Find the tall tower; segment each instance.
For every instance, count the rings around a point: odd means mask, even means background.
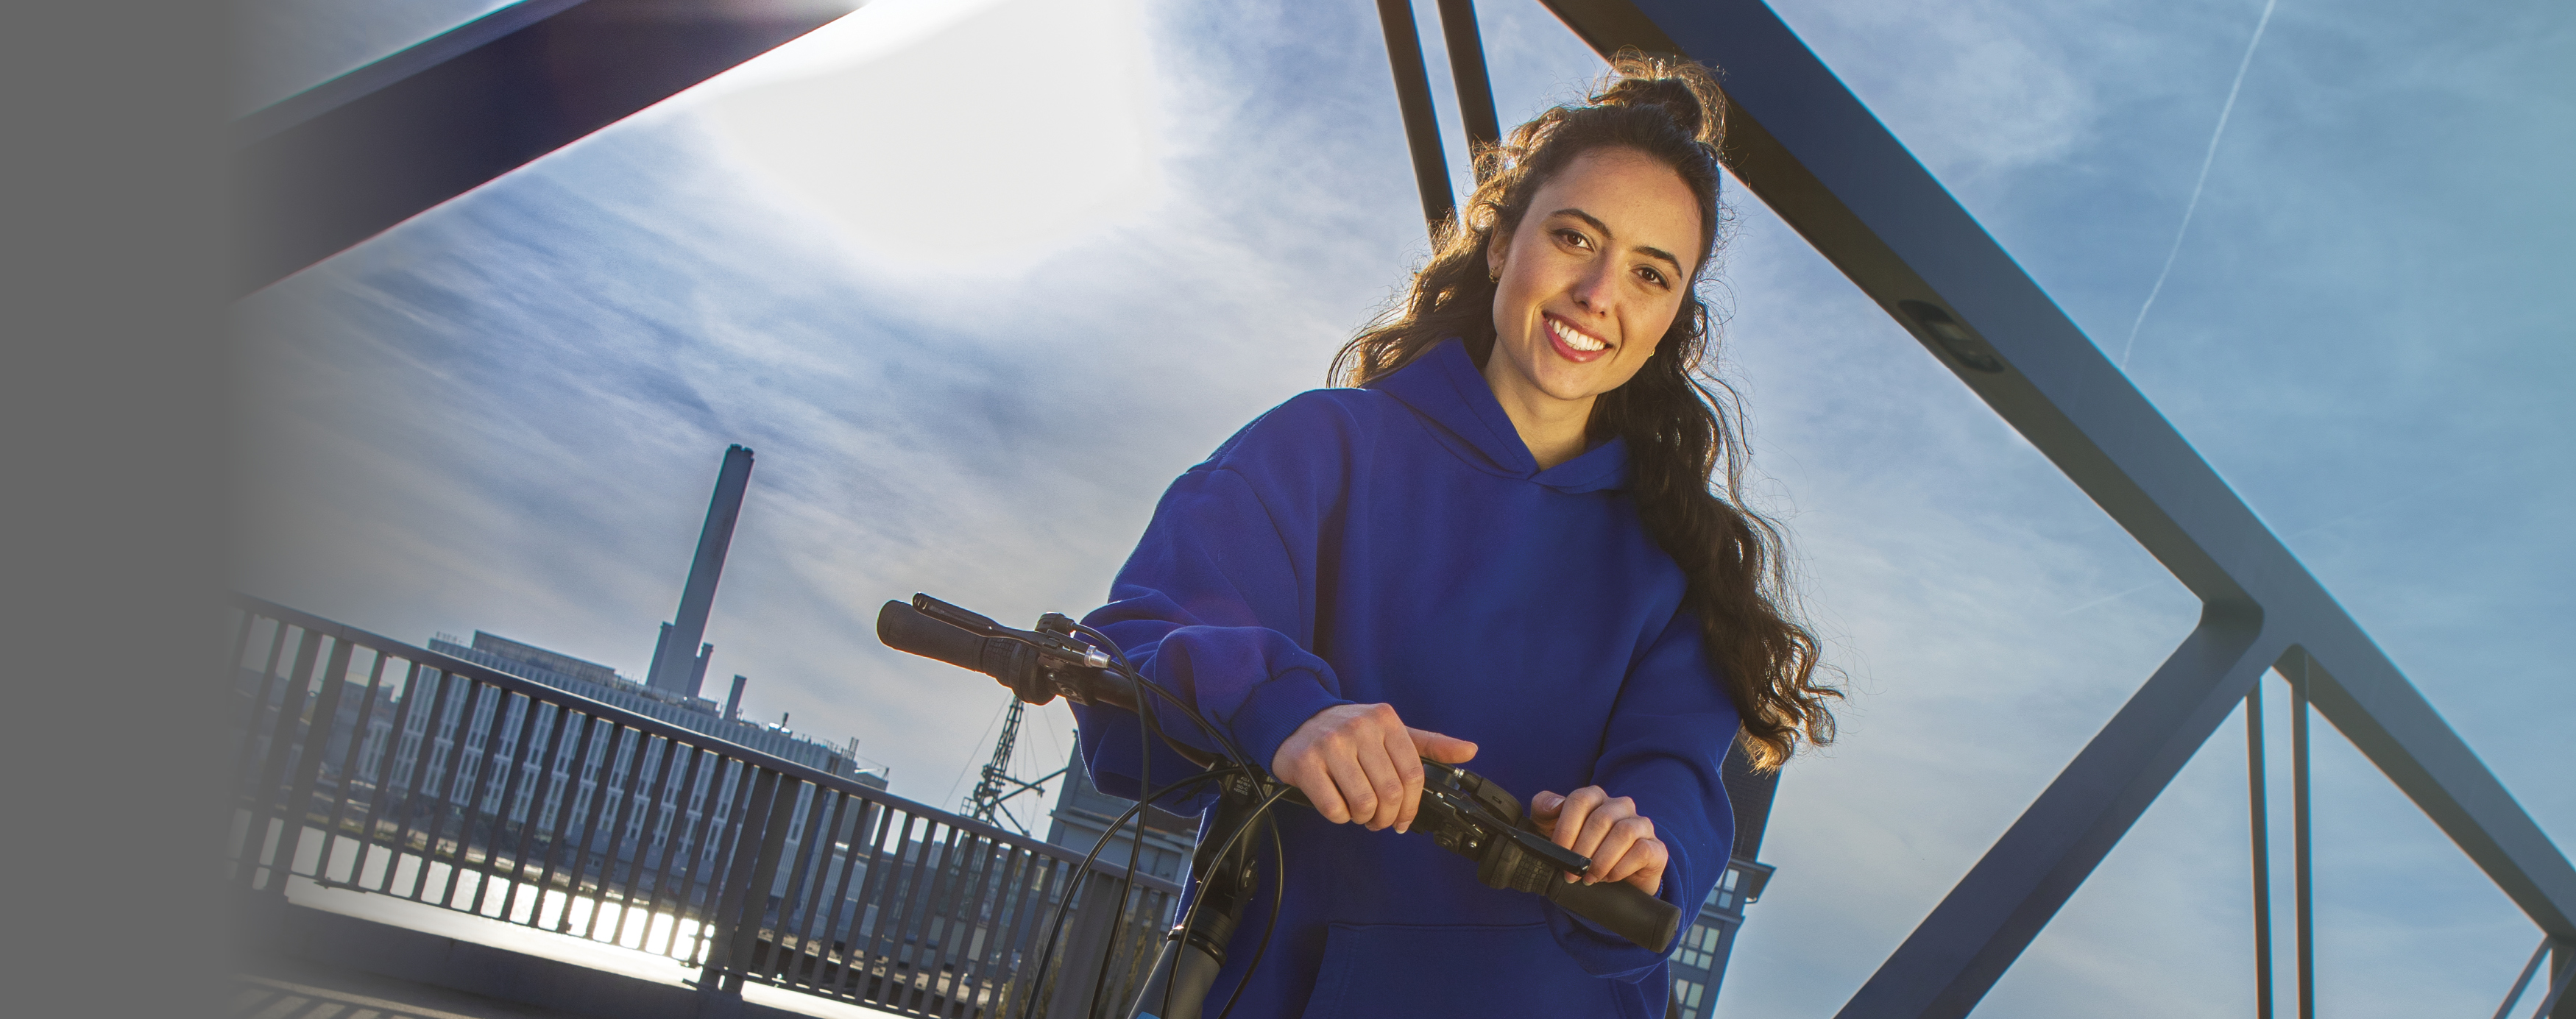
[[[1066,769],[1059,769],[1033,781],[1024,781],[1009,774],[1025,704],[1014,695],[1006,709],[1006,716],[991,760],[982,768],[980,781],[965,800],[963,808],[968,817],[998,825],[1006,821],[1026,835],[1030,830],[1007,809],[1004,802],[1025,791],[1044,795],[1043,783],[1066,773]]]
[[[646,681],[649,688],[691,698],[699,696],[712,644],[702,641],[716,587],[739,515],[753,461],[753,450],[735,443],[727,449],[674,621],[663,624]]]

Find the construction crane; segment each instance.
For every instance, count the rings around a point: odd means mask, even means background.
[[[1006,821],[1024,835],[1031,833],[1008,809],[1005,802],[1023,793],[1046,794],[1042,784],[1064,774],[1066,767],[1026,782],[1009,774],[1025,704],[1014,695],[1007,708],[1005,718],[990,761],[982,767],[980,780],[962,806],[964,811],[971,818],[998,825]]]

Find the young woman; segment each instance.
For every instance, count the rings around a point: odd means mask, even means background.
[[[1531,896],[1481,886],[1469,864],[1404,831],[1418,809],[1422,757],[1464,764],[1524,797],[1551,838],[1595,861],[1584,881],[1625,881],[1694,914],[1727,863],[1734,828],[1719,773],[1732,738],[1763,768],[1778,767],[1800,739],[1831,739],[1811,635],[1785,616],[1777,532],[1733,501],[1744,453],[1725,404],[1700,378],[1711,318],[1694,291],[1719,241],[1718,94],[1703,67],[1625,55],[1588,103],[1551,109],[1478,158],[1485,179],[1414,280],[1406,303],[1343,348],[1335,369],[1352,387],[1302,393],[1253,422],[1173,484],[1092,624],[1317,807],[1276,813],[1285,859],[1263,862],[1286,881],[1275,936],[1246,981],[1271,898],[1256,894],[1206,1008],[1210,1017],[1242,985],[1235,1016],[1664,1015],[1664,959]],[[1135,715],[1082,711],[1085,758],[1102,790],[1134,797],[1144,770]],[[1196,770],[1158,746],[1150,771],[1158,787]],[[1162,733],[1205,745],[1188,723],[1157,715]]]

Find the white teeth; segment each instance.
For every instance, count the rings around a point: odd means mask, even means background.
[[[1551,321],[1548,326],[1569,348],[1579,351],[1588,352],[1606,349],[1607,343],[1570,328],[1561,323]]]

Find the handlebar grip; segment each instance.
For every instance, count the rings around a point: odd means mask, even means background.
[[[1637,944],[1661,954],[1670,952],[1681,923],[1681,909],[1624,882],[1591,884],[1570,883],[1551,877],[1546,882],[1545,897],[1571,913],[1588,919]]]
[[[985,638],[928,616],[907,603],[889,600],[882,606],[877,623],[877,633],[882,643],[895,649],[974,671],[982,672]]]
[[[932,619],[984,636],[998,635],[1003,628],[990,618],[922,593],[916,593],[911,606]]]

